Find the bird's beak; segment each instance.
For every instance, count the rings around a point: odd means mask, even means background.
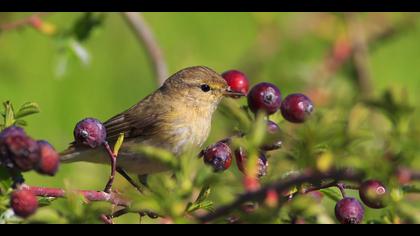
[[[238,92],[236,92],[232,91],[230,87],[227,88],[227,89],[223,91],[223,95],[227,97],[231,97],[235,98],[245,96],[245,94]]]

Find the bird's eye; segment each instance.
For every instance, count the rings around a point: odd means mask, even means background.
[[[210,86],[206,84],[201,85],[200,87],[203,92],[207,92],[211,90]]]

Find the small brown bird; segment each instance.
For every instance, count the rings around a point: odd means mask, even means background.
[[[197,66],[184,69],[176,73],[166,80],[161,87],[138,103],[127,110],[113,117],[104,123],[107,133],[107,140],[110,144],[114,143],[120,134],[124,132],[125,138],[117,159],[117,166],[135,174],[143,175],[166,171],[166,167],[137,153],[132,153],[129,149],[138,145],[149,145],[165,149],[178,156],[189,148],[202,146],[209,134],[211,126],[212,117],[219,103],[224,96],[236,96],[241,95],[231,91],[226,82],[218,73],[208,67]],[[89,149],[72,145],[60,155],[62,162],[68,162],[83,161],[97,163],[109,163],[109,158],[103,148]]]

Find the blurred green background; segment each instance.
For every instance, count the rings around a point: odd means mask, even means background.
[[[89,55],[91,63],[85,63],[69,50],[69,42],[75,42],[70,34],[75,24],[86,13],[49,13],[41,18],[55,30],[56,34],[52,35],[29,26],[19,29],[0,32],[0,101],[11,100],[16,107],[27,101],[34,101],[40,105],[41,113],[27,119],[29,124],[27,131],[32,137],[49,140],[58,150],[63,150],[72,139],[72,133],[75,123],[86,116],[105,120],[131,106],[156,88],[153,71],[144,48],[138,41],[119,13],[93,13],[97,17],[104,16],[101,24],[92,29],[88,38],[79,42]],[[339,43],[349,38],[346,17],[338,13],[143,13],[163,51],[170,74],[187,66],[206,65],[220,72],[230,69],[238,69],[248,74],[252,84],[262,81],[269,81],[278,85],[284,95],[293,92],[309,92],[318,107],[328,107],[352,103],[359,94],[352,91],[358,89],[351,67],[345,64],[329,76],[319,76],[319,72],[333,51],[340,53]],[[368,44],[368,68],[375,95],[379,95],[386,89],[406,89],[405,93],[414,106],[420,99],[420,17],[411,13],[360,13],[355,16],[365,36],[385,31],[390,33]],[[62,166],[57,177],[51,178],[30,173],[25,176],[29,184],[59,187],[66,183],[74,188],[99,189],[103,187],[109,171],[107,167],[83,163]],[[210,142],[226,136],[224,119],[219,113],[215,119]],[[28,17],[31,13],[0,13],[0,24]],[[118,177],[116,185],[120,188],[128,187],[126,183]],[[133,218],[125,217],[122,221],[135,222]],[[337,96],[328,96],[333,92]]]

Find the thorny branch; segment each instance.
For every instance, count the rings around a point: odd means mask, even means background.
[[[198,219],[201,222],[208,222],[216,219],[222,216],[226,215],[240,207],[243,204],[249,201],[255,201],[260,202],[264,201],[269,191],[276,191],[279,195],[293,186],[300,185],[306,183],[316,183],[328,179],[333,179],[337,181],[343,180],[352,181],[361,181],[363,178],[363,174],[355,172],[349,169],[344,169],[342,170],[338,170],[332,171],[328,173],[317,173],[311,172],[305,173],[301,175],[289,178],[285,180],[280,180],[266,186],[257,191],[252,192],[248,192],[239,196],[238,198],[231,203],[220,207],[208,214],[203,216],[199,216]]]
[[[139,41],[143,44],[146,49],[149,56],[157,77],[157,81],[159,86],[163,83],[168,76],[167,66],[162,51],[154,37],[153,33],[145,21],[141,13],[137,12],[123,12],[122,15],[125,20],[130,27],[134,32]]]

